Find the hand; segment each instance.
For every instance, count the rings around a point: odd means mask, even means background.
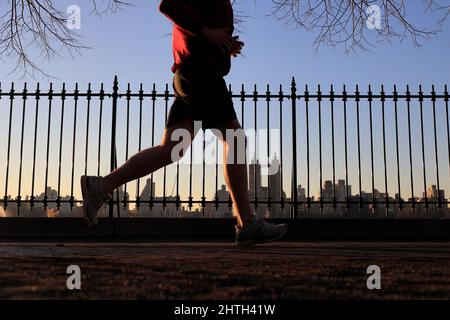
[[[239,36],[234,36],[233,39],[232,45],[230,50],[230,54],[234,57],[237,57],[237,55],[241,54],[242,48],[243,48],[245,44],[241,41],[237,39],[239,39]]]
[[[200,35],[208,42],[212,45],[221,48],[225,52],[230,52],[233,44],[233,39],[229,33],[229,28],[213,28],[203,27],[200,31]]]

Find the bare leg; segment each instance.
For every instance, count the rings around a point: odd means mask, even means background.
[[[180,141],[171,141],[172,132],[177,129],[185,129],[189,131],[190,135],[190,139],[187,141],[182,141],[184,151],[190,145],[195,136],[192,120],[186,119],[169,128],[165,129],[161,143],[158,145],[141,151],[133,156],[123,165],[103,178],[103,191],[106,193],[111,193],[120,186],[128,182],[147,175],[180,159],[184,155],[180,153],[178,158],[172,159],[172,150]]]
[[[222,132],[220,137],[224,145],[224,177],[232,199],[235,212],[237,216],[239,227],[246,227],[252,220],[254,214],[250,206],[248,191],[247,165],[244,163],[237,163],[237,157],[239,151],[242,156],[243,149],[239,150],[238,148],[240,145],[237,141],[231,142],[227,141],[226,133],[226,129],[242,129],[237,119],[232,121],[221,128],[217,128]],[[233,150],[230,149],[234,145]],[[234,159],[232,159],[232,155],[234,155]]]

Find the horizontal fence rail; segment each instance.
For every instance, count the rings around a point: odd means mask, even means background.
[[[243,84],[236,92],[230,85],[229,89],[242,129],[254,129],[254,154],[248,154],[249,192],[253,209],[259,216],[296,218],[303,217],[424,217],[442,218],[448,216],[448,200],[444,193],[450,186],[450,136],[448,106],[449,98],[447,85],[438,93],[433,85],[428,94],[420,85],[416,93],[408,86],[402,90],[395,86],[388,92],[383,85],[377,91],[370,86],[364,90],[358,86],[351,90],[344,86],[338,90],[333,85],[325,90],[322,86],[298,88],[294,78],[287,93],[280,84],[273,92],[268,84],[262,91],[256,86],[247,91]],[[6,90],[0,82],[1,156],[6,165],[0,168],[0,190],[2,194],[0,216],[68,216],[81,215],[81,200],[79,178],[83,174],[104,175],[113,170],[135,153],[159,143],[174,95],[167,84],[160,91],[154,83],[149,90],[141,83],[136,91],[130,84],[119,88],[117,76],[110,92],[101,83],[99,91],[94,91],[90,83],[83,92],[77,83],[72,91],[64,85],[56,90],[51,83],[45,91],[40,86],[17,88],[14,83]],[[111,217],[138,216],[167,217],[226,217],[232,215],[232,201],[220,173],[220,144],[217,138],[210,139],[203,129],[198,137],[200,152],[192,145],[184,159],[118,189],[102,214]],[[207,164],[205,159],[212,146],[215,162]],[[273,174],[262,174],[262,162],[272,169]],[[194,159],[199,153],[203,154],[201,163],[195,163]],[[264,150],[257,154],[261,141]],[[355,183],[357,191],[354,195],[351,188]]]

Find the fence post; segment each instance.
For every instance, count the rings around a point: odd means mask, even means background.
[[[293,201],[293,211],[291,216],[294,218],[297,218],[298,209],[297,186],[297,155],[296,122],[296,109],[297,91],[296,86],[295,77],[292,78],[291,89],[292,115],[292,140],[293,144],[292,155],[292,190],[291,197]]]
[[[118,88],[118,79],[116,74],[113,84],[112,101],[112,123],[111,136],[110,171],[114,171],[116,168],[116,133],[117,111]],[[113,196],[109,204],[109,218],[113,218],[114,210],[114,196]]]

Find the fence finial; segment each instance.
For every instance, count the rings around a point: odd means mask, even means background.
[[[296,97],[296,93],[297,91],[295,77],[292,77],[291,88],[291,98],[292,98]]]

